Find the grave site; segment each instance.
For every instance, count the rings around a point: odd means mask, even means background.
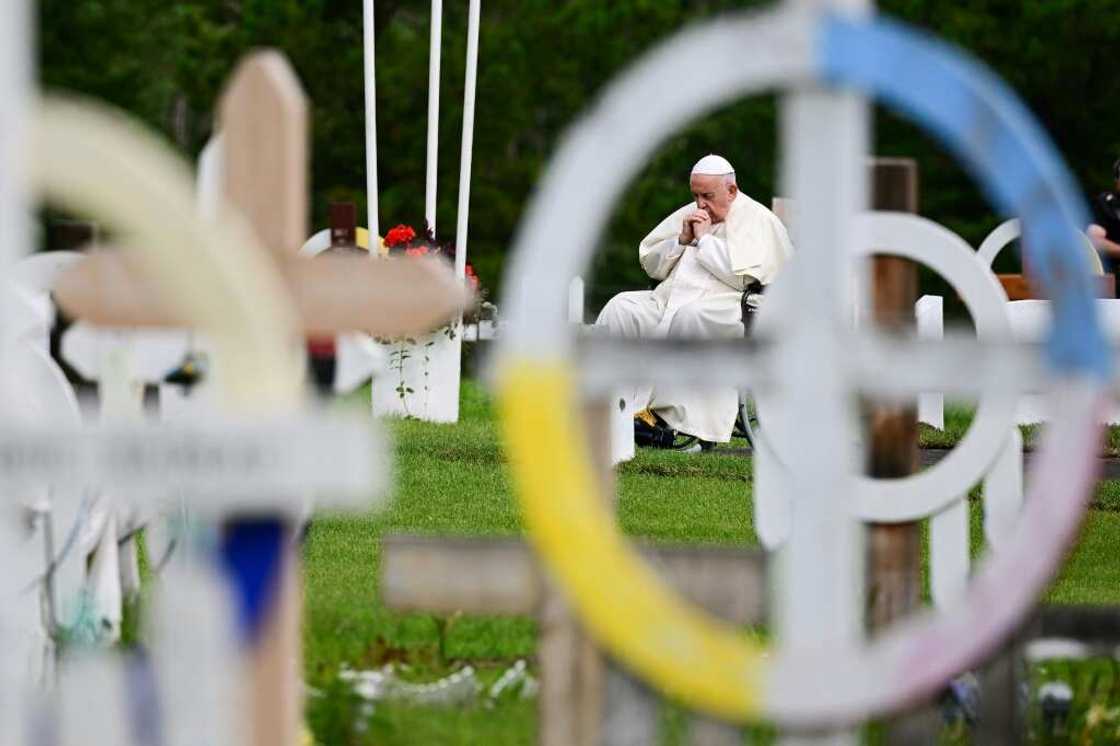
[[[1113,267],[1120,258],[1120,187],[1095,197],[1120,146],[1108,123],[1107,53],[1120,38],[1120,10],[1070,0],[1041,9],[831,0],[696,3],[353,0],[299,3],[8,0],[0,9],[0,488],[7,501],[0,527],[0,746],[277,746],[405,744],[540,744],[544,746],[1120,743],[1120,309]]]

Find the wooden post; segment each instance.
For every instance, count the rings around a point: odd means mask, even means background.
[[[919,522],[872,524],[868,527],[868,623],[872,633],[916,611],[921,603],[921,535]],[[868,411],[870,432],[867,460],[868,474],[881,478],[899,478],[914,473],[918,468],[917,401],[901,404],[886,404],[871,402]],[[880,329],[905,334],[916,327],[915,304],[918,296],[917,267],[913,262],[896,257],[875,256],[871,264],[871,318]],[[870,165],[871,208],[877,210],[917,213],[918,209],[918,170],[915,160],[900,158],[873,158]],[[893,744],[913,743],[914,739],[926,735],[933,724],[928,710],[920,710],[892,721],[887,733],[887,742]]]
[[[354,203],[347,202],[345,203],[332,203],[329,208],[330,247],[350,249],[357,251],[363,251],[357,247],[357,221],[356,207]]]
[[[869,527],[868,548],[869,579],[868,588],[868,621],[872,630],[880,629],[916,609],[921,600],[920,535],[918,523],[873,524]],[[912,474],[917,468],[917,421],[915,404],[902,405],[872,404],[869,412],[871,433],[868,454],[868,472],[872,477],[895,478]],[[903,332],[914,326],[914,306],[917,296],[917,271],[913,262],[896,257],[876,256],[872,262],[871,316],[879,327]],[[916,213],[918,205],[918,174],[916,162],[911,159],[875,158],[870,165],[871,203],[873,209]]]
[[[308,104],[298,80],[287,61],[276,52],[254,54],[239,66],[219,104],[224,143],[223,194],[247,219],[261,242],[279,261],[295,255],[307,234],[308,188]],[[257,746],[296,746],[302,720],[302,695],[300,689],[300,615],[301,601],[298,558],[294,552],[293,531],[282,518],[267,519],[277,529],[269,541],[277,542],[279,557],[270,578],[270,599],[251,632],[249,658],[250,706],[253,744]]]
[[[529,548],[517,540],[389,536],[383,539],[380,590],[385,606],[404,612],[533,615],[541,627],[538,648],[541,682],[538,744],[591,745],[606,743],[613,731],[611,723],[602,724],[603,715],[611,716],[610,704],[642,701],[621,671],[604,675],[601,655],[579,628],[570,609],[546,576]],[[762,623],[765,605],[765,556],[761,551],[719,548],[658,546],[642,549],[647,562],[683,596],[729,622],[741,625]],[[696,729],[700,739],[732,732],[732,727],[714,728],[706,723]],[[648,718],[649,708],[629,709],[628,714]]]

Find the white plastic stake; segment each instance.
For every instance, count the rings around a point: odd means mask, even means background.
[[[983,484],[984,504],[984,531],[986,542],[997,552],[1011,536],[1023,505],[1023,446],[1021,433],[1017,427],[1013,427],[1006,443]]]
[[[938,341],[943,339],[944,330],[943,315],[943,299],[939,296],[923,295],[915,304],[918,337],[922,339]],[[940,392],[926,392],[919,395],[918,420],[940,430],[944,430],[944,394]]]
[[[225,179],[224,174],[224,153],[223,140],[220,133],[215,133],[200,152],[196,169],[196,196],[200,217],[209,222],[217,221],[223,196],[222,190]]]
[[[584,321],[584,314],[585,310],[584,295],[585,291],[583,278],[578,276],[572,279],[569,286],[568,309],[568,318],[570,323],[583,325]]]
[[[631,401],[627,398],[623,392],[616,391],[607,401],[610,408],[609,420],[610,424],[610,454],[611,464],[615,465],[633,459],[635,455],[634,427],[634,413]]]
[[[969,536],[969,511],[967,497],[963,497],[930,518],[931,592],[935,605],[943,608],[961,599],[967,587],[970,565]]]
[[[763,547],[769,551],[776,551],[785,543],[790,534],[792,518],[792,504],[788,495],[782,492],[783,485],[789,484],[776,455],[762,443],[757,443],[752,455],[753,493],[753,517],[754,529]],[[779,416],[768,409],[768,427],[777,427]],[[770,443],[779,442],[776,433],[768,431],[766,437]]]

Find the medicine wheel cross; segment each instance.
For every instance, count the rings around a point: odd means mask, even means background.
[[[1093,479],[1099,418],[1110,370],[1091,298],[1091,281],[1077,231],[1088,222],[1072,180],[1044,134],[1004,85],[961,53],[899,24],[867,14],[811,7],[811,3],[728,17],[684,31],[655,50],[614,84],[565,139],[528,213],[516,243],[505,304],[510,319],[495,371],[515,483],[531,539],[592,634],[630,669],[687,705],[733,720],[764,718],[799,727],[850,724],[921,699],[992,650],[1022,617],[1062,557]],[[575,341],[564,314],[568,278],[586,273],[597,237],[622,189],[659,143],[701,113],[748,94],[782,88],[783,188],[803,210],[793,235],[798,254],[782,281],[798,304],[768,332],[746,342]],[[782,400],[781,413],[798,423],[799,447],[788,454],[793,515],[788,547],[782,558],[777,650],[770,652],[679,599],[660,584],[616,529],[598,494],[576,405],[579,392],[606,392],[621,384],[688,384],[702,372],[706,385],[746,386]],[[923,500],[922,475],[869,486],[857,472],[854,402],[858,394],[907,397],[926,391],[1001,399],[1046,382],[1057,401],[1018,532],[978,573],[961,604],[893,626],[870,643],[862,640],[849,587],[859,565],[856,504]],[[857,217],[865,208],[865,170],[869,117],[866,96],[874,96],[914,119],[960,159],[1001,212],[1022,219],[1025,249],[1052,299],[1054,324],[1045,352],[1005,341],[948,335],[941,343],[902,340],[851,327],[850,275],[865,245]],[[712,62],[705,77],[691,74],[697,48]]]

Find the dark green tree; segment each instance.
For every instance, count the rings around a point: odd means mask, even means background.
[[[82,3],[40,0],[41,75],[45,84],[109,100],[162,130],[189,157],[195,156],[213,128],[213,108],[223,81],[240,55],[257,46],[278,47],[290,57],[313,102],[314,221],[321,224],[330,200],[352,199],[364,210],[365,175],[360,1],[352,0],[91,0]],[[759,3],[714,0],[686,2],[647,0],[485,0],[483,13],[469,255],[487,286],[500,283],[501,265],[523,210],[563,132],[627,64],[686,25]],[[1120,151],[1112,104],[1120,94],[1120,81],[1108,73],[1120,38],[1120,4],[1107,0],[1050,0],[1042,4],[987,0],[965,4],[943,0],[883,0],[883,10],[962,46],[1002,75],[1036,113],[1089,192],[1108,186],[1110,164]],[[777,159],[775,99],[762,96],[698,117],[688,128],[660,144],[644,169],[630,182],[603,235],[592,285],[593,306],[618,289],[648,284],[636,263],[635,244],[661,217],[687,199],[687,169],[700,154],[721,151],[738,165],[742,187],[764,202],[774,194]],[[377,0],[378,129],[381,224],[423,223],[429,10],[425,0]],[[922,212],[977,243],[999,220],[959,165],[918,128],[886,111],[877,113],[876,149],[880,154],[915,156],[922,169]],[[452,237],[457,193],[467,3],[446,3],[444,18],[438,221],[442,238]],[[704,75],[703,50],[697,50],[697,76]]]

